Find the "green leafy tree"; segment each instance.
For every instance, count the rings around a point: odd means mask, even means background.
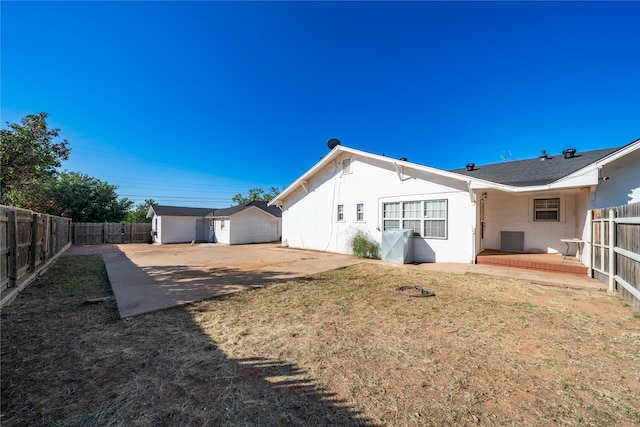
[[[59,135],[59,129],[49,129],[46,120],[49,114],[42,112],[38,114],[25,116],[19,123],[6,123],[7,129],[0,129],[0,203],[33,210],[42,211],[47,202],[45,193],[48,183],[55,177],[56,169],[61,166],[61,161],[67,159],[70,152],[68,140],[53,142]]]
[[[52,182],[47,191],[50,203],[45,212],[70,218],[75,222],[120,222],[126,217],[133,204],[131,200],[124,198],[119,199],[116,191],[116,187],[93,177],[81,173],[64,171],[60,173],[56,179]]]
[[[146,216],[149,210],[150,206],[157,203],[152,199],[147,199],[142,203],[137,204],[133,210],[128,213],[126,217],[124,222],[131,223],[149,223],[153,220],[151,218],[147,218]]]
[[[261,188],[253,188],[249,189],[246,196],[239,193],[232,197],[232,202],[237,205],[245,204],[255,200],[266,201],[270,201],[281,192],[278,187],[269,187],[271,188],[267,191]]]

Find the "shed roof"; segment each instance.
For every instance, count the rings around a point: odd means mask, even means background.
[[[253,207],[260,209],[275,217],[280,218],[282,214],[280,209],[274,206],[267,206],[267,201],[253,201],[242,205],[238,205],[227,208],[216,209],[210,208],[179,207],[173,206],[154,205],[150,207],[147,217],[152,217],[154,213],[159,216],[172,216],[195,217],[228,217]]]
[[[509,161],[479,166],[475,166],[471,172],[465,168],[449,170],[451,172],[501,184],[520,187],[550,184],[619,150],[620,147],[580,152],[576,152],[573,158],[564,158],[563,154],[549,156],[543,160],[539,157],[531,159],[516,161]]]
[[[214,211],[207,215],[208,217],[212,217],[231,216],[235,214],[243,211],[252,207],[258,208],[275,217],[281,217],[282,213],[280,209],[275,206],[267,206],[267,201],[252,201],[243,205],[238,205],[227,208],[218,209],[212,210]]]
[[[174,206],[152,205],[150,211],[147,216],[149,217],[152,209],[156,215],[161,216],[177,216],[200,217],[204,217],[214,211],[214,209],[210,208],[180,207]]]

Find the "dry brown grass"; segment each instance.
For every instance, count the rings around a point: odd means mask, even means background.
[[[635,425],[640,422],[640,316],[619,298],[595,291],[552,288],[515,280],[478,275],[452,275],[365,264],[121,321],[113,302],[83,306],[84,299],[110,292],[100,257],[64,257],[2,313],[2,425],[432,425]],[[411,298],[394,292],[400,285],[419,285],[437,293],[433,298]]]

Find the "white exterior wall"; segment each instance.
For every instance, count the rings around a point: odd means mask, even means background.
[[[181,243],[194,241],[196,237],[196,222],[197,218],[191,217],[159,216],[157,224],[157,234],[154,241],[164,244],[169,243]]]
[[[282,223],[282,243],[291,247],[350,254],[349,240],[357,230],[362,230],[380,244],[382,226],[382,202],[448,199],[448,239],[427,239],[419,237],[414,237],[414,260],[424,262],[474,262],[474,241],[475,205],[471,203],[466,183],[408,170],[401,180],[393,166],[370,159],[363,160],[356,155],[344,153],[313,176],[307,184],[308,194],[302,186],[288,196],[284,204]],[[364,221],[356,222],[356,206],[359,202],[364,204]],[[342,161],[346,158],[351,158],[351,173],[342,174]],[[344,205],[344,222],[337,222],[337,204]]]
[[[257,208],[250,208],[233,215],[230,222],[230,229],[229,244],[261,243],[277,241],[279,237],[279,225],[280,219],[272,216]]]
[[[484,245],[485,249],[501,250],[501,231],[524,231],[524,251],[528,252],[551,253],[565,253],[566,245],[559,239],[564,238],[580,237],[585,223],[585,211],[577,209],[585,207],[587,195],[585,190],[567,190],[563,191],[539,192],[532,194],[515,194],[500,192],[487,192],[487,197],[485,201],[485,240]],[[537,198],[556,198],[560,198],[560,221],[541,221],[537,222],[533,220],[533,200]],[[575,245],[571,245],[570,254],[575,255]]]
[[[590,199],[588,208],[593,209],[619,206],[633,203],[640,202],[640,149],[602,167],[600,171],[600,176],[609,178],[601,181],[597,187],[594,197]]]
[[[640,202],[640,150],[636,150],[621,158],[609,164],[603,166],[599,173],[600,177],[606,177],[606,180],[601,180],[594,191],[585,198],[584,213],[584,219],[581,233],[582,239],[585,243],[583,252],[581,255],[581,262],[588,267],[591,267],[590,223],[587,210],[619,206],[633,203]]]
[[[230,219],[226,218],[222,219],[216,218],[214,221],[214,225],[215,241],[219,243],[230,244]]]

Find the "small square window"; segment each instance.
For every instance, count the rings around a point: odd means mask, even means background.
[[[534,221],[559,221],[560,217],[560,198],[550,198],[548,199],[534,199]]]
[[[360,203],[358,204],[357,205],[357,217],[356,215],[358,223],[359,222],[363,222],[364,220],[364,204]]]
[[[344,220],[344,205],[340,204],[341,205],[337,205],[337,221],[339,222],[343,222]]]

